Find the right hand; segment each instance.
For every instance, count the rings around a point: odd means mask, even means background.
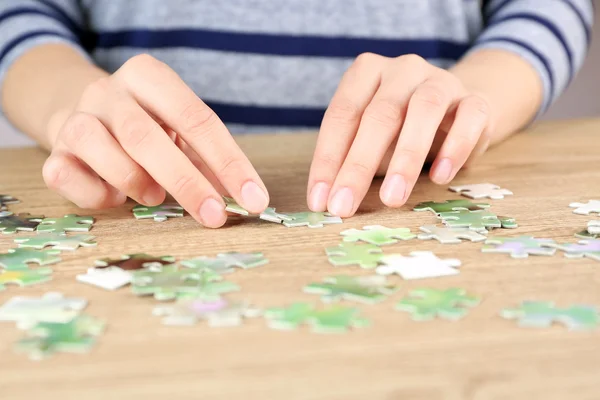
[[[163,63],[145,54],[130,58],[115,74],[100,79],[87,86],[73,109],[55,113],[48,124],[48,133],[52,151],[43,169],[44,180],[48,186],[80,207],[96,209],[113,207],[123,204],[129,196],[143,205],[157,205],[165,200],[165,189],[198,221],[207,227],[221,227],[227,218],[221,193],[227,193],[251,213],[259,213],[267,207],[269,200],[266,188],[255,170],[218,116],[194,94],[173,70]]]

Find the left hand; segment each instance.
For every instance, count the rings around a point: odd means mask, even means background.
[[[327,210],[340,217],[350,217],[355,213],[367,192],[375,175],[380,171],[386,171],[379,198],[389,207],[399,207],[406,202],[431,151],[437,153],[430,172],[431,180],[438,184],[448,184],[469,158],[482,154],[489,144],[490,128],[490,107],[485,99],[469,91],[457,77],[450,72],[430,64],[419,56],[409,55],[392,58],[366,53],[359,56],[344,75],[323,119],[311,168],[308,187],[308,205],[314,212]]]

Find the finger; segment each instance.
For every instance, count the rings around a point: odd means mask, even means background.
[[[405,118],[406,108],[411,95],[415,89],[425,78],[424,69],[415,69],[415,65],[411,62],[402,62],[395,66],[393,75],[389,78],[383,77],[381,85],[364,111],[357,134],[345,160],[336,178],[328,204],[328,208],[331,213],[344,217],[348,217],[354,214],[368,191],[378,167],[382,162],[384,156],[393,141],[397,138]]]
[[[269,202],[267,190],[254,168],[217,115],[203,102],[195,94],[174,71],[164,64],[148,56],[139,56],[131,60],[114,75],[125,84],[139,103],[163,121],[181,136],[197,153],[216,176],[231,196],[250,212],[257,213],[264,211]]]
[[[459,102],[454,121],[433,165],[430,174],[432,181],[438,184],[446,184],[452,180],[456,174],[464,164],[474,149],[486,127],[489,117],[489,108],[486,102],[482,98],[472,95],[463,99]]]
[[[48,187],[74,203],[80,208],[91,209],[99,209],[115,207],[124,204],[127,199],[125,195],[105,182],[73,155],[68,153],[53,153],[46,161],[42,171],[44,180]]]
[[[157,205],[164,201],[165,195],[164,190],[136,163],[125,153],[120,145],[97,118],[89,114],[80,112],[72,115],[63,126],[59,135],[59,140],[74,154],[111,185],[123,193],[140,203],[148,205]]]
[[[109,130],[129,156],[150,174],[155,181],[169,192],[194,218],[207,227],[215,228],[223,225],[226,220],[225,205],[221,197],[205,178],[169,137],[159,124],[153,119],[130,96],[107,93],[100,97],[110,100],[94,106],[98,118]]]
[[[390,207],[397,207],[404,204],[416,182],[440,124],[455,97],[458,89],[452,80],[438,77],[426,81],[417,88],[410,98],[405,121],[401,130],[398,142],[387,173],[380,191],[381,200]]]
[[[344,74],[325,114],[322,122],[310,170],[307,193],[307,200],[309,208],[314,211],[325,211],[331,187],[340,169],[358,129],[363,113],[376,91],[380,83],[382,66],[387,58],[369,53],[360,55]]]

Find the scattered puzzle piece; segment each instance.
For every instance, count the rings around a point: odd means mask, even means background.
[[[8,271],[0,272],[0,291],[6,290],[6,284],[14,284],[22,287],[45,282],[51,280],[52,268],[39,268],[35,270],[13,271]]]
[[[325,249],[329,262],[335,266],[343,266],[356,264],[360,266],[361,268],[370,269],[377,267],[383,255],[382,249],[378,246],[370,244],[342,243],[337,246],[329,247]]]
[[[540,255],[551,256],[556,252],[556,248],[552,247],[556,244],[554,240],[550,239],[538,239],[531,236],[521,236],[517,237],[496,237],[487,239],[482,249],[482,252],[495,253],[509,253],[514,258],[525,258],[531,255]]]
[[[341,232],[344,242],[353,242],[362,241],[379,246],[394,244],[398,242],[398,240],[409,240],[415,238],[415,234],[411,233],[409,228],[390,228],[379,225],[372,225],[368,226],[364,226],[363,230],[353,229],[348,229]]]
[[[468,228],[475,231],[482,232],[486,231],[488,229],[499,228],[503,225],[495,214],[485,211],[472,212],[467,210],[457,211],[444,213],[440,213],[439,216],[444,224],[449,227],[456,228]]]
[[[512,195],[512,192],[506,189],[502,189],[498,186],[493,184],[487,183],[483,183],[481,184],[477,184],[454,186],[449,187],[449,191],[457,192],[464,196],[475,199],[485,198],[496,199],[503,199],[507,195]]]
[[[184,209],[179,204],[173,203],[166,203],[156,206],[146,206],[139,204],[134,207],[132,211],[136,219],[152,219],[156,222],[165,222],[168,218],[183,217],[184,215]]]
[[[590,234],[597,235],[595,234],[600,234],[600,220],[592,220],[594,221],[589,221],[588,224],[587,230]]]
[[[464,210],[474,211],[478,211],[483,210],[490,207],[490,204],[484,203],[474,203],[468,200],[459,199],[457,200],[447,200],[443,202],[436,202],[432,201],[424,202],[418,204],[412,209],[415,211],[430,211],[436,214],[443,212],[448,212]]]
[[[325,302],[332,302],[340,300],[349,300],[372,304],[380,302],[386,299],[388,295],[395,293],[398,290],[396,286],[387,284],[387,279],[382,276],[367,276],[357,277],[340,275],[340,276],[325,278],[324,283],[313,283],[304,287],[304,292],[308,293],[321,294],[321,300]]]
[[[288,214],[276,212],[275,208],[269,207],[259,215],[259,218],[266,221],[277,223],[282,223],[285,221],[292,221],[294,218]]]
[[[498,216],[498,220],[499,219],[501,224],[501,228],[506,229],[514,229],[518,228],[518,225],[515,218],[502,216]]]
[[[60,250],[42,250],[17,248],[15,249],[9,249],[7,253],[0,253],[0,267],[2,267],[9,271],[26,270],[30,269],[28,263],[35,263],[39,265],[47,265],[56,263],[61,261],[61,258],[57,255],[60,254]]]
[[[13,234],[19,231],[34,231],[38,227],[39,223],[43,220],[44,216],[34,216],[28,213],[22,213],[15,216],[12,212],[4,211],[0,211],[0,230],[4,234]]]
[[[95,261],[95,266],[100,269],[103,268],[116,267],[125,271],[132,271],[147,268],[159,268],[165,265],[173,264],[175,262],[175,258],[171,256],[163,256],[157,257],[143,253],[136,253],[134,254],[126,254],[117,259],[103,258]]]
[[[398,274],[404,279],[420,279],[456,275],[460,273],[457,269],[461,264],[460,260],[456,259],[440,259],[433,253],[429,251],[414,251],[410,253],[410,257],[406,257],[399,254],[394,254],[386,255],[381,259],[384,264],[376,269],[377,273],[383,275]]]
[[[519,326],[525,327],[548,328],[555,322],[564,324],[570,330],[591,330],[597,328],[600,321],[600,317],[596,308],[588,306],[577,305],[566,308],[558,308],[552,302],[524,301],[517,309],[504,309],[501,313],[502,317],[508,319],[519,319]]]
[[[219,253],[216,258],[204,257],[198,257],[180,262],[181,265],[190,268],[201,270],[209,270],[219,274],[225,274],[234,272],[234,267],[245,269],[253,268],[267,264],[268,260],[262,253],[258,252],[249,253],[235,252]]]
[[[284,226],[289,227],[294,227],[307,226],[310,228],[323,228],[325,224],[339,224],[343,222],[341,218],[333,215],[327,212],[297,212],[286,214],[293,219],[291,220],[284,220],[283,222]]]
[[[569,207],[574,208],[573,213],[583,215],[588,215],[591,213],[600,213],[600,200],[590,200],[586,203],[582,203],[576,202],[569,204]]]
[[[600,239],[600,234],[591,234],[587,229],[583,229],[585,230],[579,232],[575,234],[575,237],[582,239]]]
[[[52,233],[50,234],[43,234],[32,237],[21,237],[14,240],[20,248],[34,248],[40,250],[48,246],[56,250],[64,250],[73,251],[80,247],[91,247],[98,246],[94,236],[88,235],[82,235],[68,236],[65,234],[56,234]]]
[[[132,275],[131,271],[126,271],[117,267],[108,267],[102,268],[94,267],[87,270],[86,274],[79,274],[75,276],[77,281],[108,290],[116,290],[131,283]]]
[[[61,218],[44,218],[37,227],[37,232],[53,232],[59,234],[69,232],[86,232],[90,230],[94,222],[94,218],[90,216],[79,216],[75,214],[68,214]]]
[[[19,341],[16,346],[17,351],[28,353],[31,359],[36,360],[40,360],[45,358],[58,352],[81,353],[89,352],[96,342],[98,337],[105,329],[105,322],[93,317],[86,315],[81,315],[70,321],[65,323],[42,322],[37,324],[27,332],[27,337]]]
[[[457,228],[441,227],[433,225],[426,225],[419,228],[424,232],[418,235],[418,239],[425,240],[435,239],[444,244],[450,244],[461,243],[461,239],[468,240],[475,242],[486,240],[487,237],[483,234],[468,228]]]
[[[265,311],[265,316],[268,326],[273,329],[284,330],[293,330],[298,328],[302,324],[307,323],[311,325],[311,331],[318,333],[345,333],[350,328],[364,327],[369,325],[369,321],[361,317],[358,310],[354,308],[335,305],[328,306],[322,309],[317,309],[312,305],[305,303],[294,303],[286,308],[273,308]]]
[[[229,212],[245,216],[250,216],[250,213],[236,202],[233,198],[225,196],[223,196],[223,199],[226,205],[225,210]]]
[[[600,262],[600,240],[589,239],[591,240],[582,240],[577,244],[566,244],[556,245],[555,247],[565,252],[565,256],[571,258],[578,258],[585,257],[594,259]]]
[[[80,298],[66,298],[60,293],[50,292],[41,297],[31,297],[17,296],[10,299],[0,307],[0,321],[16,321],[21,328],[26,329],[40,322],[61,323],[65,323],[70,321],[76,317],[87,305],[87,300]]]
[[[396,308],[397,310],[409,312],[413,320],[420,321],[426,321],[431,320],[437,317],[453,320],[457,320],[465,316],[469,308],[477,305],[481,302],[479,298],[466,294],[466,290],[455,288],[441,290],[428,288],[423,288],[414,290],[409,293],[409,297],[404,298],[397,303]]]
[[[255,308],[244,302],[236,302],[232,303],[224,299],[205,300],[201,299],[186,299],[177,301],[173,306],[159,306],[154,308],[153,315],[163,316],[162,323],[166,325],[187,326],[196,324],[200,320],[207,320],[208,326],[213,327],[228,327],[241,325],[244,318],[252,318],[260,316],[261,310]]]
[[[20,203],[20,201],[12,196],[3,194],[0,194],[0,211],[4,211],[7,210],[7,205]]]

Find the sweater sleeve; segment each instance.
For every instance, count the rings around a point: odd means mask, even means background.
[[[517,54],[530,64],[537,72],[543,84],[544,98],[540,112],[544,112],[565,89],[582,66],[589,47],[594,16],[592,0],[489,0],[484,2],[483,10],[486,26],[482,33],[477,39],[471,51],[484,48],[505,50]]]
[[[7,71],[14,61],[26,52],[36,46],[48,43],[64,43],[86,54],[84,49],[86,37],[84,23],[85,19],[78,0],[0,0],[0,87],[1,87]]]

